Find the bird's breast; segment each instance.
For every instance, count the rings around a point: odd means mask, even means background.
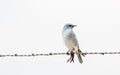
[[[72,49],[77,46],[78,46],[78,43],[74,33],[71,31],[64,31],[62,35],[63,35],[63,40],[65,44],[67,47],[67,48]]]

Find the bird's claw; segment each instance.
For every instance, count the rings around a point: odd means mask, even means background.
[[[71,50],[70,55],[72,56],[66,61],[69,62],[69,61],[71,62],[69,63],[74,62],[74,54]]]
[[[65,53],[68,55],[70,55],[70,50],[69,50]]]
[[[68,52],[65,54],[70,55],[70,53]]]

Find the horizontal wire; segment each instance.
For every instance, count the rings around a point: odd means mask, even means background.
[[[70,53],[66,53],[65,52],[61,53],[40,53],[36,54],[38,53],[25,54],[0,54],[0,57],[28,57],[41,56],[46,56],[59,55],[70,55]],[[112,54],[120,54],[120,52],[83,52],[84,55],[99,55]],[[82,53],[77,53],[80,54]]]

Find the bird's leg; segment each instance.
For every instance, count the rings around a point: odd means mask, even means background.
[[[74,54],[72,50],[71,52],[70,55],[71,53],[71,58],[70,62],[74,62]]]
[[[69,62],[69,61],[71,62],[69,63],[74,62],[74,54],[72,50],[70,53],[71,57],[66,61]]]

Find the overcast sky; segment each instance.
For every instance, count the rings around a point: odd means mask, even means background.
[[[84,52],[93,52],[116,51],[120,51],[120,1],[118,0],[0,0],[0,54],[12,54],[16,53],[21,54],[38,53],[61,52],[67,52],[68,49],[65,46],[62,40],[62,36],[61,34],[63,26],[67,23],[70,23],[78,25],[77,26],[74,30],[79,41],[80,49]],[[12,57],[0,58],[0,74],[3,75],[114,75],[120,75],[120,55],[87,55],[87,56],[83,58],[83,64],[80,64],[76,57],[74,63],[66,63],[66,62],[69,57],[64,55],[62,56],[55,56],[27,57]]]

